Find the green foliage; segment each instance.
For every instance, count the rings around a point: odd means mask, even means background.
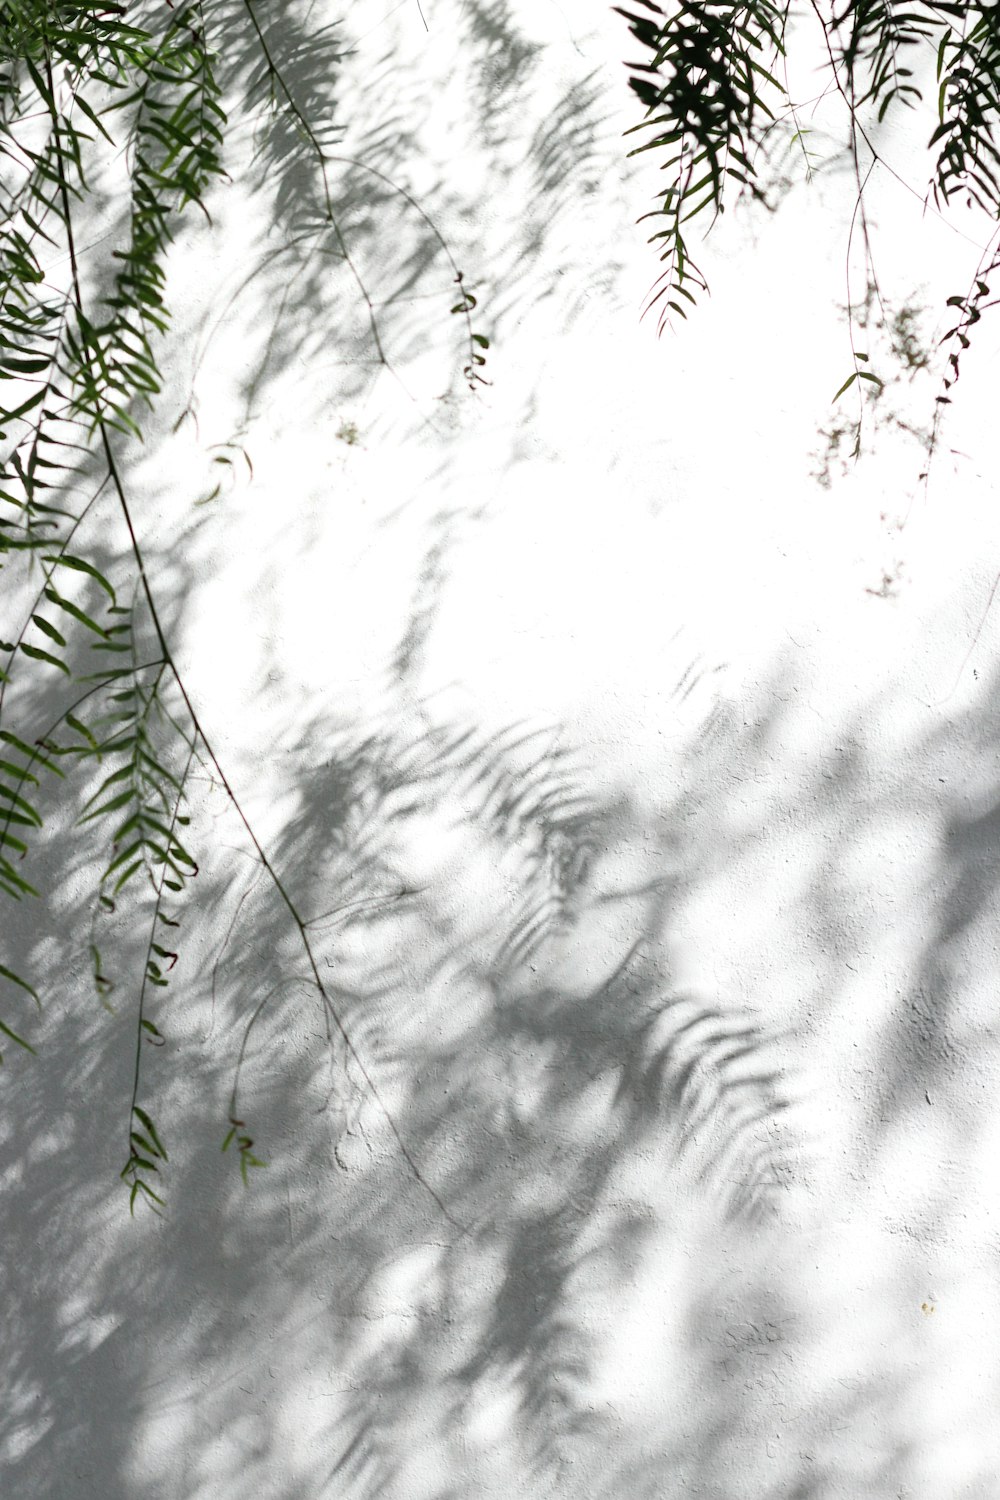
[[[660,328],[674,316],[684,317],[708,283],[690,255],[687,240],[691,220],[715,219],[744,194],[767,202],[766,168],[783,136],[801,145],[800,105],[789,95],[783,66],[788,47],[810,48],[816,40],[815,24],[826,56],[828,85],[845,106],[849,150],[858,187],[852,234],[859,228],[864,240],[866,283],[863,297],[847,297],[853,339],[857,311],[879,296],[863,203],[873,169],[883,162],[873,134],[893,108],[917,109],[924,104],[920,78],[933,70],[937,88],[933,114],[928,101],[929,192],[941,212],[957,199],[980,209],[996,224],[968,292],[947,299],[958,318],[941,341],[948,350],[939,403],[946,404],[972,331],[990,302],[989,276],[1000,264],[1000,26],[993,0],[962,4],[912,0],[861,0],[841,5],[813,0],[803,18],[766,0],[681,0],[664,8],[650,0],[632,0],[630,7],[615,7],[644,51],[643,60],[629,64],[631,86],[646,112],[632,132],[642,137],[632,153],[664,152],[666,184],[650,217],[662,224],[650,240],[659,246],[664,268],[648,304],[660,308]],[[834,398],[866,384],[876,394],[884,383],[855,349],[851,368]],[[806,157],[810,177],[816,159]]]
[[[633,129],[647,136],[631,154],[660,149],[669,153],[663,167],[669,178],[656,214],[667,222],[651,236],[651,243],[664,242],[660,257],[667,265],[649,305],[663,302],[661,321],[672,312],[683,318],[688,314],[680,298],[694,305],[697,292],[707,290],[707,282],[688,252],[685,225],[708,208],[718,215],[724,211],[731,181],[741,190],[755,187],[754,157],[776,108],[785,102],[785,90],[772,71],[783,51],[784,14],[766,0],[751,4],[681,3],[669,17],[648,0],[640,0],[643,15],[615,7],[629,22],[632,33],[653,56],[649,63],[633,64],[632,87],[646,107],[646,118]]]
[[[248,1186],[250,1170],[263,1167],[267,1164],[253,1153],[253,1140],[246,1132],[245,1122],[230,1115],[229,1121],[230,1127],[224,1138],[221,1149],[224,1155],[235,1142],[237,1149],[240,1173],[244,1186]]]
[[[27,793],[39,786],[39,772],[62,778],[61,759],[95,763],[103,772],[78,821],[101,825],[110,850],[102,881],[116,896],[144,869],[160,902],[165,884],[180,891],[195,865],[174,832],[183,786],[155,753],[149,727],[170,655],[164,649],[150,686],[133,650],[134,607],[119,605],[115,588],[94,561],[72,545],[93,500],[73,509],[82,461],[98,442],[117,488],[110,433],[139,434],[137,411],[161,390],[152,339],[167,328],[164,263],[177,217],[219,176],[223,113],[198,7],[168,13],[157,33],[123,21],[118,7],[96,15],[91,7],[19,2],[0,12],[0,61],[5,83],[0,140],[8,165],[0,240],[0,313],[5,384],[16,386],[0,417],[5,436],[16,430],[2,470],[0,560],[33,555],[41,580],[0,682],[0,714],[10,718],[4,698],[12,677],[13,653],[86,687],[32,743],[5,728],[2,886],[8,897],[38,894],[12,862],[29,853],[24,833],[42,828],[42,815]],[[76,252],[75,217],[87,200],[95,147],[118,148],[111,126],[121,124],[131,157],[131,205],[126,240],[112,252],[117,267],[107,294],[87,302]],[[135,1197],[161,1201],[146,1179],[158,1150],[137,1151],[133,1131],[125,1174]],[[145,984],[163,982],[155,958],[148,958],[136,1030],[143,1036]],[[90,671],[70,658],[72,637],[87,640]],[[4,965],[3,978],[28,990],[27,982]],[[68,257],[69,274],[59,281],[59,255]],[[98,960],[94,980],[102,994],[105,985]],[[74,578],[86,591],[70,597]],[[88,596],[104,595],[103,609]],[[22,1041],[4,1021],[4,1032]]]
[[[187,694],[144,562],[139,524],[116,452],[122,443],[141,440],[143,423],[164,388],[158,348],[170,325],[168,254],[181,223],[193,213],[209,217],[209,199],[229,181],[223,163],[228,122],[220,75],[224,63],[262,132],[262,162],[282,180],[277,203],[294,233],[332,237],[368,310],[376,361],[388,365],[373,303],[351,258],[330,175],[340,129],[309,118],[309,98],[295,95],[252,1],[202,0],[103,7],[46,0],[5,0],[0,9],[0,533],[0,559],[14,596],[29,600],[15,638],[0,643],[0,898],[17,902],[41,894],[28,875],[32,841],[44,832],[46,799],[71,783],[80,836],[95,835],[103,848],[90,945],[94,991],[105,1008],[120,984],[102,954],[101,923],[123,908],[144,934],[145,954],[135,1001],[135,1065],[123,1178],[131,1198],[159,1211],[165,1202],[157,1182],[168,1157],[153,1117],[141,1103],[146,1049],[168,1043],[156,1007],[178,966],[183,900],[199,868],[187,845],[187,789],[193,769],[204,765],[222,785],[308,957],[317,994],[349,1050],[353,1050],[312,958],[306,926],[242,811]],[[490,341],[471,326],[475,302],[437,229],[410,195],[363,163],[351,163],[399,193],[430,228],[447,257],[460,292],[465,381],[475,390]],[[97,264],[78,249],[79,228],[108,181],[127,206],[110,247]],[[0,1035],[24,1050],[34,1050],[9,1006],[40,997],[0,950]],[[90,541],[94,508],[110,500],[123,546]],[[326,33],[293,40],[292,50],[306,68],[333,56]],[[242,1177],[263,1164],[234,1109],[233,1130]],[[306,208],[291,188],[291,168],[309,161],[312,201]],[[42,690],[61,704],[49,723],[39,725],[31,704]],[[240,58],[232,66],[227,55],[235,20],[243,26]],[[229,471],[240,448],[222,444],[213,461]]]

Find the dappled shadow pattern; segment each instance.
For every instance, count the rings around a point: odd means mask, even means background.
[[[733,714],[691,753],[688,780],[652,821],[624,788],[600,788],[584,751],[556,726],[521,725],[500,736],[436,721],[425,705],[409,728],[331,740],[331,763],[303,777],[277,860],[290,873],[335,1004],[407,1147],[448,1217],[406,1163],[354,1064],[324,1040],[322,1014],[274,896],[238,870],[205,875],[220,915],[208,925],[204,971],[155,1066],[172,1141],[182,1141],[165,1223],[139,1227],[141,1256],[101,1231],[115,1077],[127,1086],[120,1026],[93,1033],[76,1020],[35,1066],[21,1140],[6,1139],[12,1277],[26,1294],[5,1303],[5,1332],[19,1363],[3,1425],[8,1468],[25,1496],[56,1494],[69,1473],[77,1494],[235,1495],[248,1486],[281,1500],[307,1495],[489,1494],[515,1483],[520,1493],[659,1496],[679,1486],[708,1495],[822,1500],[845,1479],[886,1497],[922,1462],[904,1417],[918,1374],[906,1354],[869,1356],[863,1336],[854,1364],[801,1368],[826,1319],[844,1314],[823,1282],[806,1304],[785,1272],[822,1253],[787,1208],[807,1178],[783,1020],[753,996],[701,994],[672,980],[669,938],[688,894],[739,857],[750,872],[770,841],[768,823],[719,825],[719,805],[696,791],[725,765],[741,766],[775,818],[824,784],[814,816],[839,831],[805,873],[789,919],[829,940],[832,901],[843,911],[848,952],[861,943],[845,863],[880,813],[861,723],[836,735],[793,790],[767,762],[796,696],[793,682],[775,681],[765,710],[733,735]],[[904,1120],[914,1082],[940,1106],[957,1040],[947,1018],[960,982],[947,957],[988,904],[995,877],[988,788],[982,817],[951,814],[942,839],[941,936],[928,935],[927,965],[938,963],[936,1030],[916,1079],[904,1053],[885,1048],[879,1108],[886,1137]],[[215,1142],[229,1083],[201,1044],[203,1035],[237,1038],[268,993],[248,1043],[241,1094],[268,1166],[244,1199]],[[662,1366],[662,1397],[643,1419],[618,1414],[607,1384],[627,1398],[630,1376],[606,1371],[618,1323],[637,1307],[686,1367]],[[28,1290],[35,1246],[86,1289],[87,1314],[75,1325],[72,1300]],[[837,1005],[844,968],[833,948],[802,998],[812,1026]],[[118,1431],[141,1433],[148,1460],[90,1442],[111,1411]],[[937,786],[941,750],[932,735],[907,770],[920,786]],[[727,1481],[762,1443],[774,1480]],[[93,1115],[58,1107],[101,1078]],[[631,1331],[654,1387],[664,1353]],[[904,993],[885,1039],[906,1038],[912,993]],[[988,714],[941,732],[991,740]],[[169,1487],[159,1490],[149,1465],[161,1451],[174,1467]],[[90,1225],[86,1245],[66,1256],[67,1223]],[[231,916],[236,924],[209,998],[211,969]],[[844,1450],[842,1432],[861,1434],[855,1460]],[[304,1423],[309,1440],[289,1446],[290,1425]],[[839,822],[845,799],[857,807],[854,827]],[[941,1199],[942,1227],[957,1209]]]

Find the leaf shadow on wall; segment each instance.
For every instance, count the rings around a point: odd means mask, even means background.
[[[254,1482],[263,1492],[292,1495],[316,1475],[316,1454],[280,1489],[274,1466],[289,1466],[280,1433],[301,1395],[302,1298],[319,1298],[327,1381],[333,1348],[354,1366],[345,1422],[319,1423],[316,1449],[346,1450],[331,1463],[360,1495],[375,1473],[395,1472],[414,1394],[434,1365],[442,1366],[446,1426],[460,1433],[470,1394],[502,1377],[513,1381],[526,1428],[524,1462],[543,1476],[584,1418],[573,1390],[587,1369],[587,1339],[575,1325],[573,1277],[582,1258],[606,1256],[641,1233],[641,1212],[617,1209],[611,1230],[589,1224],[623,1157],[658,1135],[672,1094],[695,1114],[727,1105],[726,1067],[751,1035],[745,1026],[664,992],[648,954],[670,885],[644,853],[588,894],[588,881],[630,816],[626,798],[602,804],[551,732],[519,727],[498,743],[466,730],[364,741],[306,781],[277,858],[299,887],[347,909],[346,923],[315,913],[310,926],[345,1025],[423,1174],[462,1225],[448,1222],[399,1155],[350,1058],[326,1050],[322,1020],[275,897],[243,869],[202,876],[204,927],[181,942],[182,1008],[169,997],[155,1012],[167,1046],[145,1052],[144,1084],[171,1155],[167,1219],[129,1222],[114,1187],[130,1078],[135,1019],[124,1000],[113,1018],[78,1002],[88,982],[78,956],[87,920],[64,887],[60,931],[43,951],[61,1004],[40,1060],[21,1079],[17,1136],[7,1138],[9,1210],[12,1279],[7,1346],[21,1357],[2,1437],[19,1494],[133,1494],[142,1482],[141,1450],[163,1451],[176,1495]],[[268,1001],[251,1034],[243,1092],[272,1164],[246,1201],[218,1154],[235,1044],[221,1071],[207,1042],[221,1031],[237,1040],[263,997]],[[415,1345],[406,1313],[399,1338],[354,1348],[350,1330],[397,1317],[379,1308],[400,1257],[429,1244],[445,1305],[473,1301],[457,1319],[435,1308]],[[590,992],[569,996],[537,976],[546,940],[599,906],[623,909],[593,960],[611,971]],[[118,996],[128,992],[129,953],[141,967],[141,930],[122,932]],[[721,1086],[697,1073],[697,1051],[722,1043]],[[478,1296],[478,1269],[496,1265],[496,1296]],[[352,1404],[355,1389],[368,1390],[387,1420]],[[438,835],[430,869],[412,870]],[[243,926],[223,952],[231,912]],[[734,1092],[753,1096],[752,1081],[733,1078]],[[191,1374],[209,1384],[195,1400]]]
[[[224,62],[237,140],[246,135],[250,205],[267,205],[259,232],[251,224],[209,315],[200,304],[183,329],[184,308],[177,308],[180,351],[192,363],[192,413],[199,413],[199,383],[213,394],[221,376],[239,371],[238,433],[270,415],[279,376],[294,371],[310,380],[297,394],[328,418],[332,404],[356,417],[367,409],[375,386],[386,379],[397,395],[396,431],[447,436],[468,398],[464,371],[472,354],[464,318],[449,315],[460,296],[453,283],[456,265],[478,300],[472,326],[495,343],[544,304],[556,302],[568,327],[598,285],[610,290],[619,256],[615,238],[604,231],[599,248],[587,213],[596,184],[619,170],[620,141],[609,123],[598,72],[563,87],[551,103],[539,46],[523,37],[506,7],[463,6],[452,32],[435,38],[434,55],[444,47],[463,83],[461,119],[446,131],[452,154],[422,137],[421,126],[438,108],[443,84],[432,69],[400,65],[400,40],[386,18],[353,44],[348,26],[316,27],[311,8],[282,10],[280,25],[259,14],[269,50],[288,92],[270,78],[240,0],[216,0],[209,12],[226,41]],[[219,248],[210,227],[193,242],[200,285]],[[478,181],[457,170],[453,140],[460,129],[481,170]],[[304,124],[278,109],[260,123],[254,114],[272,95],[282,107],[290,96]],[[225,329],[239,333],[238,359],[229,344],[219,366],[212,351]],[[545,114],[535,131],[526,126],[537,109]],[[523,391],[525,410],[531,411],[535,393]],[[227,211],[222,187],[217,212]]]
[[[864,887],[850,888],[849,859],[881,799],[865,768],[863,723],[848,754],[842,732],[793,784],[777,751],[795,686],[776,678],[761,716],[742,729],[730,718],[693,752],[690,778],[654,824],[623,787],[610,794],[558,727],[516,726],[500,737],[423,718],[374,735],[334,739],[329,764],[306,775],[275,856],[303,906],[333,1001],[424,1180],[447,1206],[448,1220],[405,1161],[356,1064],[333,1042],[275,899],[240,858],[204,875],[200,921],[181,957],[186,979],[159,1018],[169,1042],[146,1066],[171,1154],[168,1218],[129,1223],[113,1186],[135,1018],[86,1013],[69,883],[66,924],[46,949],[64,999],[39,1060],[21,1063],[4,1151],[6,1268],[4,1332],[14,1371],[0,1435],[10,1482],[22,1496],[260,1494],[297,1496],[489,1493],[505,1484],[540,1496],[575,1463],[587,1468],[579,1493],[661,1495],[666,1471],[706,1494],[729,1495],[724,1477],[767,1415],[788,1440],[767,1495],[818,1500],[855,1460],[826,1432],[878,1429],[874,1450],[849,1476],[877,1496],[908,1472],[910,1369],[878,1364],[824,1394],[819,1409],[796,1409],[796,1356],[815,1329],[754,1248],[782,1218],[786,1182],[803,1168],[794,1131],[781,1128],[790,1077],[751,993],[724,1003],[674,988],[667,939],[683,896],[782,838],[804,872],[789,922],[853,951]],[[670,1277],[679,1305],[671,1335],[688,1365],[641,1436],[594,1392],[616,1325],[649,1294],[649,1257]],[[934,977],[936,1024],[946,1030],[955,938],[991,906],[996,879],[992,804],[979,816],[949,812],[942,854],[943,892],[913,993]],[[919,1062],[891,1042],[913,1034],[906,993],[885,1032],[879,1134],[905,1127],[912,1091],[945,1092],[956,1043],[927,1045]],[[237,1043],[264,996],[248,1042],[240,1099],[269,1166],[246,1196],[218,1148]],[[917,747],[906,774],[936,798],[943,739],[983,749],[996,741],[996,713],[978,707]],[[684,1263],[693,1211],[748,1258],[744,1273]],[[727,765],[747,782],[766,782],[773,801],[757,828],[732,813],[740,798],[697,799]],[[843,982],[842,952],[829,947],[803,1002],[812,1025]],[[796,842],[829,831],[818,862]],[[962,1206],[942,1201],[933,1209],[941,1232]],[[58,887],[58,843],[42,848]]]
[[[657,954],[672,882],[660,851],[628,848],[631,812],[626,798],[595,800],[572,756],[546,748],[553,736],[519,729],[499,744],[463,730],[368,743],[311,777],[285,836],[284,859],[300,892],[338,892],[333,913],[317,912],[310,923],[337,1008],[424,1179],[447,1206],[448,1220],[400,1156],[352,1060],[337,1055],[334,1072],[349,1084],[325,1110],[337,1116],[324,1165],[301,1139],[297,1110],[278,1130],[291,1157],[305,1151],[309,1180],[334,1182],[336,1232],[320,1201],[295,1189],[295,1250],[282,1253],[289,1298],[303,1295],[291,1267],[336,1261],[324,1306],[338,1367],[340,1417],[322,1436],[340,1453],[329,1467],[330,1485],[361,1496],[406,1488],[415,1420],[431,1422],[434,1444],[456,1469],[483,1402],[504,1399],[512,1405],[509,1462],[530,1491],[547,1485],[577,1440],[595,1441],[585,1388],[597,1336],[581,1312],[580,1278],[595,1274],[607,1287],[654,1226],[657,1213],[628,1175],[649,1155],[638,1176],[698,1183],[724,1221],[743,1223],[768,1212],[781,1165],[767,1128],[781,1108],[781,1085],[766,1047],[746,1018],[670,989]],[[292,1101],[329,1099],[319,1013],[298,1085],[275,1096],[288,1015],[282,1003],[256,1022],[248,1088],[257,1119],[289,1111]],[[238,996],[259,988],[260,955],[283,947],[272,923],[248,916],[254,940],[228,967],[227,989]],[[284,1241],[286,1205],[269,1176],[255,1184],[254,1204]],[[580,964],[581,933],[591,948]]]
[[[769,1495],[815,1497],[846,1477],[885,1495],[910,1473],[920,1446],[908,1415],[921,1370],[882,1355],[876,1323],[854,1373],[804,1407],[795,1392],[797,1358],[817,1319],[759,1259],[754,1225],[780,1219],[787,1176],[803,1169],[796,1141],[780,1134],[786,1079],[764,1028],[744,1012],[672,992],[661,945],[681,889],[709,878],[711,862],[753,857],[775,828],[673,848],[667,838],[650,864],[624,850],[634,816],[627,799],[595,799],[573,757],[537,753],[539,736],[521,731],[484,747],[470,730],[368,745],[353,758],[342,851],[349,851],[346,913],[367,889],[381,912],[357,912],[331,931],[325,956],[348,1027],[379,1080],[420,1171],[462,1228],[448,1222],[399,1158],[372,1103],[346,1106],[333,1156],[346,1198],[327,1313],[337,1332],[337,1415],[328,1434],[339,1451],[323,1482],[355,1496],[407,1492],[415,1483],[438,1495],[515,1483],[525,1494],[545,1493],[573,1462],[587,1466],[586,1493],[662,1494],[664,1466],[703,1492],[726,1494],[723,1477],[769,1421],[776,1429]],[[729,1280],[710,1262],[687,1269],[687,1307],[674,1334],[706,1382],[681,1437],[668,1388],[659,1423],[639,1441],[592,1397],[612,1309],[625,1313],[645,1250],[659,1243],[682,1255],[684,1195],[711,1202],[716,1231],[748,1254],[750,1270]],[[740,768],[772,783],[779,832],[803,805],[815,809],[811,834],[837,829],[820,863],[805,860],[793,919],[821,936],[841,921],[841,942],[851,952],[856,905],[842,868],[879,808],[865,766],[863,723],[848,755],[841,736],[806,772],[806,787],[783,785],[774,750],[794,687],[776,682],[772,709],[740,740]],[[287,858],[300,859],[307,887],[337,889],[329,855],[336,842],[319,773],[288,831]],[[502,921],[477,922],[480,862],[501,878],[520,870]],[[992,879],[975,847],[949,840],[956,892]],[[840,951],[815,974],[808,1024],[839,1000]],[[882,1106],[883,1128],[903,1128],[916,1078],[904,1067]],[[593,942],[598,912],[627,907],[628,921]],[[918,1079],[933,1091],[948,1067],[948,1049],[938,1050]],[[725,764],[734,747],[723,738],[704,752],[700,772]],[[942,1233],[960,1205],[931,1202],[930,1234]],[[864,1434],[853,1457],[829,1433]],[[585,964],[575,968],[565,949],[590,944]],[[630,1454],[651,1441],[658,1457],[642,1464]],[[908,1025],[902,1006],[885,1041]],[[928,783],[936,754],[932,736],[926,748]],[[887,1044],[875,1066],[900,1055]]]

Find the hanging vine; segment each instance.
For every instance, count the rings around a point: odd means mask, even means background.
[[[103,1004],[115,986],[97,938],[97,919],[125,902],[143,930],[144,959],[134,998],[135,1061],[123,1177],[133,1212],[139,1199],[157,1212],[165,1203],[158,1179],[169,1158],[144,1081],[145,1045],[165,1042],[155,998],[173,982],[184,903],[199,869],[190,844],[189,782],[195,769],[208,766],[241,821],[254,858],[268,879],[302,948],[318,999],[389,1125],[409,1169],[448,1218],[448,1210],[419,1170],[319,973],[306,923],[248,819],[204,728],[179,666],[144,557],[141,515],[118,454],[121,442],[138,438],[165,386],[160,353],[171,323],[168,254],[179,228],[192,212],[208,216],[213,195],[225,188],[226,103],[220,75],[230,11],[210,0],[125,6],[9,0],[0,11],[0,373],[0,558],[14,597],[29,599],[14,637],[0,644],[0,897],[17,903],[40,895],[28,872],[32,844],[45,834],[45,788],[85,784],[77,824],[103,844],[91,945],[93,987]],[[300,107],[250,0],[243,0],[257,85],[251,105],[288,121],[318,170],[322,226],[334,236],[369,313],[370,336],[379,363],[390,366],[374,309],[337,212],[329,139]],[[80,255],[79,231],[99,180],[124,148],[127,169],[125,229],[98,270]],[[38,988],[0,949],[0,1037],[31,1053],[30,1028],[13,1010],[18,1001],[41,1004]],[[465,376],[475,388],[488,340],[469,321],[475,303],[436,228],[454,278],[466,331]],[[235,1090],[223,1150],[235,1141],[241,1173],[263,1165],[237,1112]],[[46,724],[32,720],[30,685],[62,684],[62,707]],[[98,504],[103,536],[114,525],[124,545],[113,567],[87,539]],[[398,189],[429,224],[420,204]]]
[[[846,141],[857,195],[846,250],[846,306],[850,345],[850,365],[833,399],[853,391],[859,402],[854,449],[859,452],[865,394],[876,403],[888,378],[875,371],[863,335],[874,322],[884,331],[890,355],[899,354],[891,333],[895,315],[885,306],[876,271],[866,204],[878,172],[901,180],[878,148],[876,130],[890,112],[905,108],[926,119],[930,171],[926,198],[945,217],[954,201],[981,209],[992,227],[968,288],[946,299],[956,318],[939,341],[944,353],[933,426],[925,438],[932,453],[941,409],[951,401],[962,358],[986,309],[1000,301],[991,291],[991,279],[1000,264],[1000,26],[993,0],[964,4],[919,0],[812,0],[804,17],[770,0],[680,0],[664,7],[650,0],[615,7],[643,51],[640,60],[628,63],[631,87],[645,112],[629,133],[640,139],[630,154],[658,153],[666,182],[649,214],[663,267],[647,305],[659,311],[660,327],[686,315],[709,286],[687,243],[694,223],[711,224],[743,196],[769,202],[766,170],[778,143],[789,140],[803,151],[810,180],[818,163],[806,144],[801,105],[789,92],[785,65],[790,47],[807,53],[817,38],[826,58],[826,90],[839,99],[846,117]],[[926,76],[934,78],[934,103],[924,98]],[[851,264],[860,245],[863,286]]]

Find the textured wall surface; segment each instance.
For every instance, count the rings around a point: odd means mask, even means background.
[[[924,485],[920,447],[889,422],[862,463],[820,475],[850,350],[841,313],[853,180],[837,165],[775,217],[734,215],[704,257],[714,294],[675,338],[638,319],[657,268],[636,221],[657,185],[655,161],[625,161],[627,33],[604,5],[426,0],[419,6],[363,0],[330,36],[296,56],[292,8],[273,34],[312,116],[343,126],[328,173],[345,246],[310,227],[317,185],[294,141],[237,125],[232,187],[176,257],[171,383],[158,435],[128,458],[151,568],[198,709],[243,806],[303,913],[352,1053],[318,1003],[297,937],[210,770],[195,777],[192,838],[203,861],[144,1078],[170,1152],[166,1217],[129,1217],[120,1185],[143,927],[121,919],[110,1015],[88,990],[92,881],[84,845],[50,842],[51,911],[14,933],[21,959],[49,976],[38,1060],[8,1059],[1,1116],[0,1491],[13,1500],[541,1500],[675,1500],[993,1500],[1000,1481],[1000,1269],[997,975],[1000,788],[998,681],[997,332],[983,331]],[[975,249],[884,173],[874,230],[888,297],[929,306],[926,330],[975,269]],[[491,339],[481,393],[466,391],[453,270],[426,221],[396,183],[432,218],[478,300],[474,325]],[[239,1106],[268,1165],[246,1191],[220,1147],[241,1047]],[[887,158],[920,187],[922,125],[884,139]],[[891,388],[882,409],[926,421],[933,386]]]

